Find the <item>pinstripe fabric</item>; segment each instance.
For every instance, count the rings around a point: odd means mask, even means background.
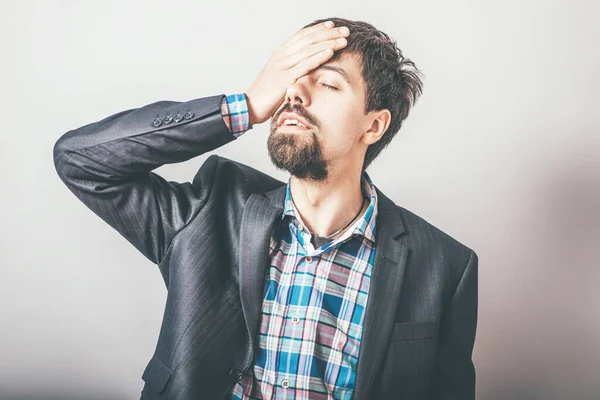
[[[369,194],[370,203],[363,215],[340,237],[315,249],[310,240],[310,235],[303,226],[291,198],[290,181],[288,181],[282,219],[270,239],[270,268],[265,281],[258,342],[259,348],[252,367],[253,375],[246,375],[234,388],[231,399],[283,399],[300,398],[323,399],[352,399],[365,308],[368,295],[371,272],[375,256],[375,235],[377,211],[377,194],[369,176],[365,173],[363,179],[363,193]]]
[[[269,252],[272,233],[284,210],[286,184],[250,167],[212,154],[189,182],[168,181],[152,171],[161,165],[185,161],[237,139],[225,125],[221,109],[223,94],[183,102],[161,101],[120,112],[63,134],[53,147],[54,164],[59,177],[76,198],[114,229],[157,267],[165,283],[167,297],[157,345],[141,376],[144,382],[141,398],[148,400],[220,399],[230,393],[243,375],[249,375],[258,350],[265,277],[269,271]],[[406,400],[473,400],[475,392],[475,369],[471,359],[477,322],[477,282],[478,258],[474,251],[410,211],[393,203],[374,185],[377,195],[377,249],[373,263],[356,370],[353,400],[396,398]]]

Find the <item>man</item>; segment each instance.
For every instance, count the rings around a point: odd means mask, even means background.
[[[335,18],[313,22],[292,36],[272,56],[246,93],[201,98],[185,102],[162,101],[121,112],[64,134],[53,147],[56,170],[71,192],[158,266],[169,292],[157,348],[143,374],[142,399],[391,399],[475,399],[475,370],[471,359],[477,320],[477,253],[417,216],[394,203],[376,188],[365,169],[396,134],[422,90],[418,72],[386,34],[363,22]],[[208,158],[190,183],[169,182],[151,171],[164,164],[184,161],[238,139],[253,126],[271,120],[268,150],[274,165],[291,173],[287,184],[240,163],[214,155]]]

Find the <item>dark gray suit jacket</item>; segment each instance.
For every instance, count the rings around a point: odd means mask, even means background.
[[[273,224],[283,211],[285,183],[240,163],[213,155],[204,162],[191,183],[167,181],[151,171],[164,164],[181,162],[217,148],[235,139],[223,122],[220,110],[221,95],[183,102],[161,101],[135,109],[126,110],[66,133],[58,139],[53,149],[55,167],[63,182],[90,209],[115,229],[159,268],[168,291],[163,320],[156,349],[143,374],[142,400],[163,400],[221,399],[244,374],[251,373],[260,316],[264,277],[269,264],[268,247]],[[379,199],[376,240],[376,255],[368,298],[353,399],[441,399],[467,400],[475,398],[475,372],[472,357],[477,321],[477,256],[475,252],[411,212],[396,205],[377,188]]]

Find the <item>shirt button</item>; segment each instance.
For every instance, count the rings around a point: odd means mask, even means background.
[[[286,377],[286,379],[283,379],[283,381],[281,383],[284,388],[290,387],[289,386],[289,381]]]
[[[305,256],[305,261],[310,264],[311,262],[312,264],[313,258],[311,256],[307,256],[306,258]]]
[[[233,382],[238,382],[240,381],[242,377],[242,373],[241,371],[237,369],[234,369],[230,371],[230,377]]]
[[[297,324],[300,320],[298,316],[296,315],[295,314],[292,318],[292,322],[295,324]]]

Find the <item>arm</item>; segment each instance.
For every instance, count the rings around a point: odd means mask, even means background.
[[[243,132],[238,129],[237,135],[228,130],[222,112],[226,97],[221,95],[183,102],[161,101],[139,108],[124,111],[66,133],[56,142],[53,149],[55,168],[62,181],[84,204],[121,234],[152,262],[160,263],[174,235],[186,225],[199,211],[203,205],[210,189],[212,176],[210,172],[215,163],[205,163],[193,185],[188,182],[180,183],[167,181],[151,171],[164,164],[182,162],[217,148],[233,140]]]
[[[192,183],[169,182],[151,171],[162,165],[184,161],[217,148],[237,138],[251,125],[263,123],[272,116],[284,99],[287,88],[299,78],[328,60],[335,50],[346,46],[334,40],[349,34],[334,28],[333,23],[325,23],[300,30],[273,55],[245,95],[225,99],[222,95],[181,102],[163,101],[124,111],[66,133],[54,145],[54,161],[57,172],[65,184],[83,203],[114,228],[150,260],[159,265],[166,253],[173,237],[196,215],[206,202],[214,176],[212,172],[216,164],[208,158]],[[163,276],[168,286],[168,276]]]
[[[435,375],[433,381],[431,400],[474,400],[476,378],[474,365],[472,361],[472,354],[476,332],[477,320],[478,286],[478,255],[471,250],[469,259],[453,296],[445,311],[441,321],[440,341],[436,357]]]

